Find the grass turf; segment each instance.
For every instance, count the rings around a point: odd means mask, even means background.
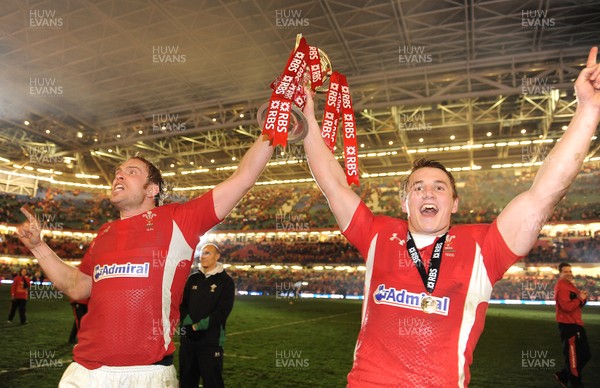
[[[290,301],[266,297],[237,297],[235,307],[228,321],[224,374],[226,385],[232,387],[342,387],[352,363],[353,350],[360,323],[360,301],[310,300]],[[491,306],[487,314],[486,327],[474,355],[474,362],[471,368],[471,387],[517,386],[522,387],[554,387],[552,373],[562,367],[562,357],[553,306]],[[28,306],[28,325],[18,325],[18,313],[11,325],[3,324],[0,336],[0,387],[56,387],[62,373],[70,361],[72,346],[66,342],[74,319],[67,298],[51,293],[52,298],[29,301]],[[593,354],[600,351],[600,308],[585,308],[584,317]],[[584,376],[588,387],[600,385],[600,363],[597,356],[585,367]],[[8,285],[0,288],[0,303],[7,315],[10,304]],[[102,337],[111,333],[97,333]]]

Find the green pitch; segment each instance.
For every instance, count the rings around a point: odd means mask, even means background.
[[[293,301],[264,297],[237,297],[235,306],[228,323],[228,333],[225,349],[225,382],[228,387],[343,387],[351,365],[354,346],[360,323],[360,301],[307,300]],[[488,312],[485,329],[475,353],[470,387],[556,387],[551,375],[562,366],[559,338],[554,318],[553,307],[491,306]],[[9,325],[3,322],[0,337],[0,387],[56,387],[62,373],[70,361],[72,346],[67,343],[73,320],[68,298],[48,293],[45,298],[28,302],[28,325],[20,326],[17,318]],[[584,315],[593,355],[600,353],[600,308],[586,308]],[[600,355],[587,364],[584,377],[588,387],[600,386]],[[0,304],[7,315],[10,304],[8,285],[0,288]],[[101,336],[111,333],[97,333]]]

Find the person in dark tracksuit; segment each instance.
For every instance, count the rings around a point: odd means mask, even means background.
[[[566,387],[570,380],[572,387],[582,387],[582,369],[591,357],[589,345],[583,323],[581,310],[587,301],[588,295],[586,291],[577,289],[573,282],[573,276],[570,264],[562,262],[559,266],[559,279],[555,285],[556,316],[565,359],[565,366],[562,370],[554,374],[554,377],[561,386]]]
[[[197,388],[201,377],[204,388],[225,387],[222,376],[223,362],[223,346],[225,338],[226,321],[233,307],[235,288],[233,279],[227,274],[219,260],[220,256],[220,249],[215,245],[210,243],[201,247],[199,271],[190,275],[185,286],[182,303],[180,307],[181,327],[181,342],[179,358],[180,388]]]

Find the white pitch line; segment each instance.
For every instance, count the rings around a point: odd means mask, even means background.
[[[258,359],[258,357],[249,356],[245,356],[239,355],[229,354],[225,352],[222,354],[226,357],[244,358],[245,359]]]
[[[346,312],[348,313],[343,313],[327,316],[316,318],[298,321],[281,324],[249,330],[235,332],[233,333],[227,333],[226,336],[230,336],[250,333],[262,331],[270,329],[282,327],[289,326],[310,322],[337,317],[345,315],[353,314],[356,312]]]

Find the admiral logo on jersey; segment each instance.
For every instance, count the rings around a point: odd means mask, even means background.
[[[419,294],[410,292],[404,289],[398,291],[394,287],[386,288],[384,284],[380,284],[377,289],[373,294],[374,300],[376,304],[382,304],[422,311],[421,306],[422,297],[428,296],[423,292]],[[440,297],[430,296],[437,301],[437,308],[431,313],[447,316],[449,311],[450,297]]]
[[[149,277],[150,262],[146,262],[141,264],[133,264],[129,262],[126,264],[122,264],[102,265],[104,266],[96,265],[94,268],[94,281],[99,281],[107,278],[128,277]]]

